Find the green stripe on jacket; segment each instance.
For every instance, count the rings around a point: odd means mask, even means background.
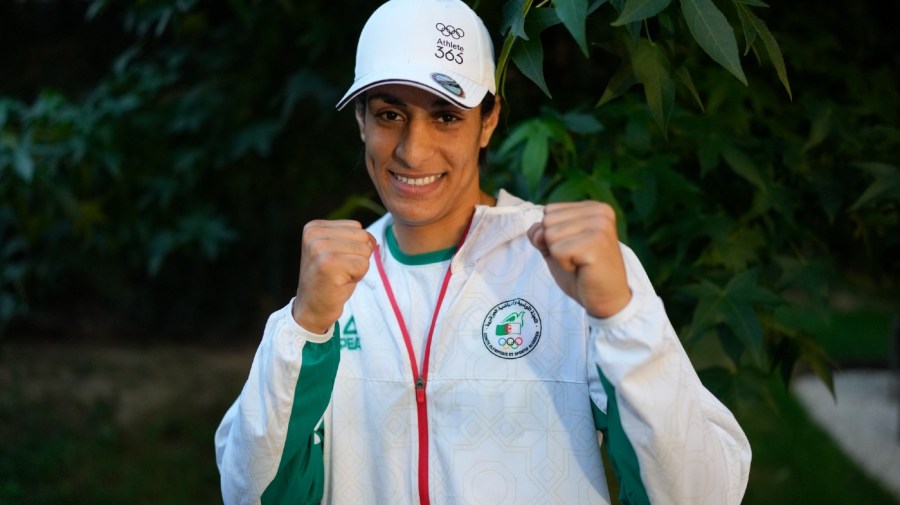
[[[623,428],[615,389],[599,368],[597,367],[598,374],[608,399],[607,412],[603,413],[592,401],[592,407],[596,428],[603,433],[603,437],[612,465],[612,469],[618,480],[620,489],[619,500],[624,505],[651,505],[645,486],[641,478],[639,463],[636,453]]]
[[[277,473],[262,495],[261,500],[262,505],[292,505],[317,504],[321,501],[324,490],[324,468],[322,446],[324,428],[316,428],[330,400],[340,358],[340,327],[336,323],[334,336],[324,343],[305,342],[302,351],[302,366],[298,377],[285,444]]]

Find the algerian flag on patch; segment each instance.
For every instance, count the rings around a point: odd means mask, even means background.
[[[512,334],[521,334],[521,330],[525,312],[521,311],[522,312],[513,312],[496,326],[496,335],[500,336]]]

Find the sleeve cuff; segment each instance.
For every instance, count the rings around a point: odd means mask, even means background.
[[[647,295],[636,291],[632,291],[632,296],[627,305],[614,315],[606,318],[599,318],[587,313],[588,322],[590,326],[599,329],[610,329],[624,324],[638,312],[642,305],[648,302]]]
[[[335,324],[332,324],[326,333],[322,334],[309,331],[296,322],[292,313],[292,309],[295,299],[292,297],[285,310],[286,314],[285,315],[287,329],[298,338],[315,343],[324,343],[328,341],[334,336]]]

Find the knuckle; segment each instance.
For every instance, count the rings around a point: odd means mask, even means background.
[[[596,208],[599,215],[612,220],[615,220],[615,211],[613,207],[609,204],[605,202],[596,202]]]

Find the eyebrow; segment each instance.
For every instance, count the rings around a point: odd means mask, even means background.
[[[378,92],[372,94],[367,97],[367,102],[371,102],[375,100],[380,100],[390,105],[401,107],[406,107],[407,105],[403,100],[392,94],[385,92]],[[441,98],[436,98],[431,104],[431,109],[442,108],[449,106],[454,106],[448,100]]]

